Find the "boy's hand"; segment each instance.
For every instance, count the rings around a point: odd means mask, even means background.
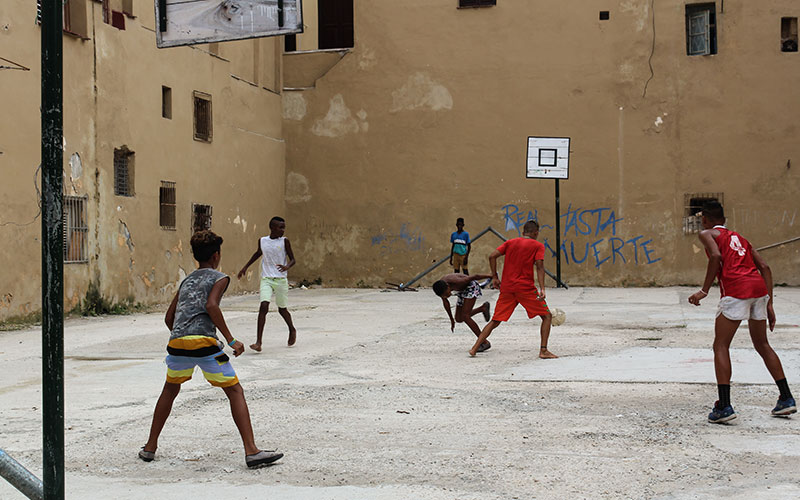
[[[538,292],[538,296],[539,300],[545,300],[546,298],[546,293],[544,289],[542,289],[542,290]]]
[[[456,321],[452,318],[450,318],[451,326],[451,332],[454,332],[455,322]]]
[[[691,295],[688,299],[689,302],[694,305],[698,306],[700,305],[700,301],[708,295],[701,290],[700,290]]]
[[[466,268],[468,265],[468,257],[466,256],[464,257],[463,266]]]
[[[288,271],[289,268],[285,265],[280,264],[276,265],[276,267],[279,271],[284,272]]]
[[[499,278],[497,277],[492,277],[492,288],[497,289],[499,289],[501,284],[501,282]]]
[[[774,331],[774,329],[776,322],[776,317],[771,299],[770,300],[767,305],[767,309],[768,323],[770,331]]]
[[[243,353],[245,349],[244,345],[241,341],[237,341],[230,347],[232,347],[234,356],[237,357]]]

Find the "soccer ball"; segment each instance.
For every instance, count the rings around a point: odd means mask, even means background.
[[[566,320],[566,314],[562,309],[554,308],[552,312],[552,326],[559,326],[563,324]]]

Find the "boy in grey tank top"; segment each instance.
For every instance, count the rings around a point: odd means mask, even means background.
[[[287,308],[288,302],[288,285],[287,272],[296,262],[289,240],[284,237],[286,224],[284,219],[276,216],[269,221],[270,235],[259,239],[257,249],[237,275],[238,279],[242,278],[251,264],[261,257],[260,304],[257,323],[257,338],[255,343],[250,345],[251,349],[261,352],[263,331],[270,303],[274,301],[281,316],[287,324],[289,331],[288,346],[293,346],[296,341],[296,330],[292,322],[292,318]]]
[[[243,441],[246,465],[252,469],[279,460],[284,454],[271,451],[260,450],[255,444],[249,412],[242,388],[217,335],[217,327],[233,351],[234,357],[244,353],[244,345],[233,337],[225,322],[219,303],[230,281],[228,276],[216,270],[220,261],[222,238],[207,229],[194,234],[191,239],[192,252],[200,267],[183,280],[166,314],[165,321],[171,332],[167,348],[167,379],[155,408],[149,439],[139,453],[139,458],[147,462],[154,460],[160,433],[171,411],[172,405],[180,390],[181,384],[191,378],[195,368],[199,366],[204,376],[210,384],[222,388],[229,399],[233,418]]]

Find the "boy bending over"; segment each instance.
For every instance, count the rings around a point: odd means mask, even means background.
[[[442,299],[443,305],[450,319],[451,331],[454,331],[455,323],[465,322],[477,337],[482,331],[471,317],[482,312],[485,320],[489,322],[490,314],[490,307],[489,302],[485,302],[478,308],[473,308],[477,298],[482,295],[481,289],[477,280],[490,278],[490,275],[468,275],[456,273],[446,275],[432,285],[434,293]],[[448,299],[454,291],[457,296],[457,304],[455,318],[453,317]],[[478,347],[478,352],[483,352],[491,347],[490,342],[486,341]]]

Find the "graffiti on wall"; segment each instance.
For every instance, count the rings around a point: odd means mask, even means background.
[[[597,268],[607,264],[651,265],[662,259],[656,256],[652,238],[639,235],[632,238],[624,238],[617,236],[618,224],[625,219],[617,217],[614,210],[608,207],[588,209],[573,208],[571,204],[560,215],[562,231],[560,252],[564,263],[593,265]],[[522,226],[529,220],[538,220],[538,210],[521,210],[517,205],[509,204],[502,207],[505,232],[516,232],[519,237],[522,233]],[[552,257],[556,257],[555,238],[552,234],[553,226],[542,224],[540,228],[540,239]]]
[[[422,250],[424,238],[419,227],[411,229],[409,223],[404,223],[397,232],[388,232],[383,230],[378,234],[372,236],[371,241],[372,246],[378,246],[381,255],[386,255],[409,251],[418,251]]]

